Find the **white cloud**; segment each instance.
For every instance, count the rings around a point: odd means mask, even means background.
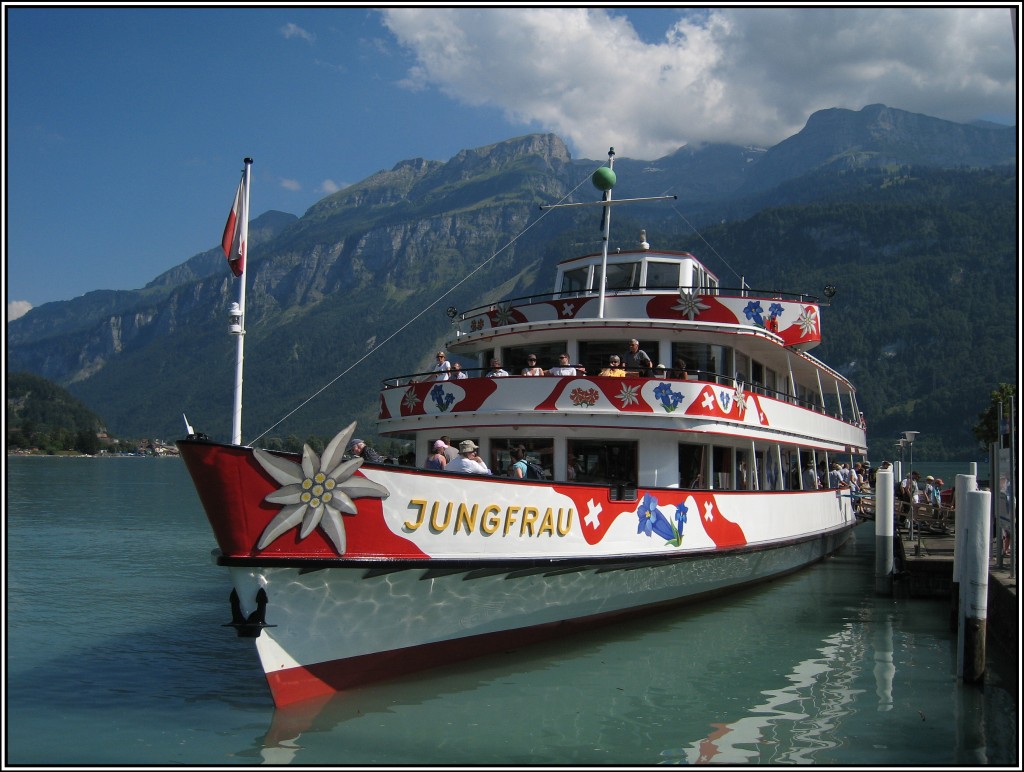
[[[302,189],[301,183],[296,180],[283,178],[280,181],[281,187],[287,190],[292,191],[301,191]]]
[[[281,28],[281,34],[288,39],[295,37],[302,39],[311,44],[315,42],[315,35],[293,23],[288,23]]]
[[[26,314],[33,307],[32,304],[27,301],[9,301],[7,307],[7,321],[10,322]]]
[[[347,187],[347,184],[339,184],[330,179],[326,179],[320,184],[319,191],[328,195],[336,192],[344,187]]]
[[[578,8],[395,8],[383,12],[385,25],[417,59],[403,84],[411,88],[435,88],[463,104],[499,106],[513,120],[536,130],[551,130],[570,141],[583,157],[602,158],[610,145],[626,157],[654,159],[685,144],[709,141],[771,145],[800,130],[812,112],[833,106],[857,110],[873,102],[956,121],[1016,113],[1016,60],[1009,8],[910,7],[746,8],[683,11],[660,43],[644,43],[621,12]]]

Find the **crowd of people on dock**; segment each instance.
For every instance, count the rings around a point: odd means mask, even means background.
[[[877,467],[872,467],[869,462],[842,463],[832,462],[827,469],[824,460],[814,467],[808,457],[802,471],[802,488],[807,489],[848,489],[854,497],[855,511],[862,513],[869,509],[865,502],[872,498],[876,488],[877,471],[892,468],[887,460]],[[922,483],[921,474],[915,469],[894,483],[894,503],[900,526],[906,526],[912,509],[916,520],[926,516],[939,529],[945,529],[947,516],[952,506],[952,501],[943,497],[944,480],[928,474]],[[799,488],[795,466],[790,473],[794,476],[791,482],[792,487]]]

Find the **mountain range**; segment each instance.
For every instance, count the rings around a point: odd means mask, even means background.
[[[1016,381],[1018,348],[1016,338],[1017,208],[1016,128],[960,124],[873,104],[859,111],[829,109],[812,114],[801,132],[770,148],[712,144],[688,146],[655,161],[615,157],[616,199],[674,194],[677,201],[616,208],[610,247],[633,245],[642,227],[656,248],[685,249],[704,259],[728,286],[772,286],[818,294],[827,282],[840,288],[825,315],[825,344],[816,353],[860,386],[873,454],[891,455],[892,434],[909,427],[921,431],[917,452],[948,459],[973,458],[978,450],[969,428],[999,381]],[[248,266],[243,439],[332,434],[353,419],[372,438],[380,382],[386,377],[424,370],[451,327],[446,311],[548,290],[559,259],[601,249],[595,210],[539,211],[539,204],[598,199],[589,175],[606,160],[572,159],[564,141],[552,134],[534,134],[460,152],[446,162],[410,158],[324,198],[300,216],[271,210],[251,221]],[[212,438],[229,439],[236,340],[228,334],[228,311],[238,289],[218,246],[184,261],[136,291],[92,291],[78,298],[41,305],[7,325],[8,371],[37,373],[63,386],[106,420],[110,432],[131,436],[174,437],[185,433],[181,415]]]

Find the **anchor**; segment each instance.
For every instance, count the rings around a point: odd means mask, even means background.
[[[256,609],[247,617],[243,614],[237,590],[232,589],[230,599],[232,614],[232,621],[223,625],[236,628],[237,637],[250,638],[259,637],[263,628],[276,626],[265,623],[266,608],[268,603],[268,597],[264,589],[260,588],[256,596]]]

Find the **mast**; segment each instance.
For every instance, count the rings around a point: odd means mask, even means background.
[[[246,293],[246,272],[244,263],[247,257],[249,210],[249,190],[252,159],[247,157],[244,161],[242,209],[240,215],[241,245],[243,266],[240,276],[238,301],[232,305],[230,313],[231,320],[230,333],[237,337],[234,397],[232,415],[232,444],[241,445],[242,438],[241,427],[244,348]]]
[[[592,174],[591,181],[595,187],[603,192],[602,201],[563,204],[541,205],[540,210],[586,206],[602,206],[601,227],[603,231],[601,273],[599,280],[599,297],[598,318],[604,318],[608,250],[610,234],[610,222],[611,206],[616,204],[677,199],[676,195],[659,196],[612,200],[611,192],[616,182],[616,176],[613,170],[615,152],[613,147],[608,150],[608,165],[600,167]]]
[[[607,270],[607,264],[610,230],[610,219],[611,211],[609,202],[611,201],[611,191],[616,179],[613,169],[615,152],[612,146],[608,152],[608,166],[597,169],[592,176],[593,185],[603,191],[602,223],[603,227],[602,242],[602,258],[599,295],[598,318],[603,320],[605,305]]]

